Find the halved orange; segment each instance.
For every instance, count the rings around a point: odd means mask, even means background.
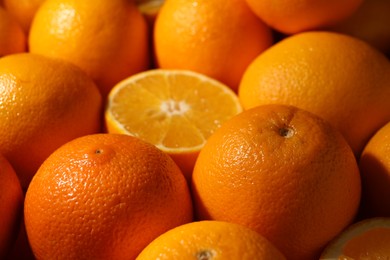
[[[133,75],[117,84],[111,91],[108,98],[105,113],[105,120],[107,131],[113,133],[119,133],[132,135],[153,144],[170,155],[180,167],[189,181],[198,154],[211,134],[224,122],[243,110],[236,94],[227,86],[214,79],[199,73],[183,70],[152,69]]]
[[[346,259],[390,259],[390,218],[379,217],[378,217],[361,220],[353,224],[343,232],[327,246],[320,258],[320,260]]]

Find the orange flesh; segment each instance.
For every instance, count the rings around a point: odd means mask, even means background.
[[[338,259],[388,259],[390,255],[390,228],[375,228],[355,237],[350,240],[346,244],[343,249],[343,255]]]
[[[208,81],[185,75],[176,75],[155,74],[157,75],[140,79],[130,87],[119,90],[121,93],[116,95],[112,102],[110,110],[114,114],[116,119],[124,128],[127,132],[135,135],[144,140],[156,145],[165,151],[169,150],[184,149],[192,150],[201,147],[209,136],[218,128],[220,124],[232,116],[238,113],[241,109],[237,103],[239,101],[232,98],[232,94],[215,87],[211,87]]]

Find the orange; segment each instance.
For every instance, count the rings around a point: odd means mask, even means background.
[[[372,135],[382,126],[390,120],[390,64],[388,59],[381,53],[361,40],[341,34],[328,32],[307,32],[288,37],[258,56],[247,69],[241,81],[238,94],[244,109],[252,108],[258,105],[274,103],[291,105],[296,106],[316,114],[326,119],[342,133],[354,151],[356,156],[359,156],[364,146]]]
[[[171,155],[186,176],[190,180],[196,157],[210,135],[225,121],[242,111],[237,95],[227,86],[213,79],[198,73],[189,71],[156,69],[137,74],[122,81],[113,88],[109,95],[105,112],[105,121],[108,132],[133,135],[155,145],[165,152]]]
[[[26,36],[21,27],[13,16],[4,9],[4,7],[0,6],[0,57],[10,54],[16,53],[25,52],[27,48],[27,40]]]
[[[23,189],[27,188],[28,184],[40,165],[48,155],[65,142],[82,135],[99,132],[101,128],[101,106],[102,100],[96,85],[82,70],[68,62],[54,59],[31,53],[9,55],[0,59],[0,153],[4,154],[13,166],[20,179]]]
[[[25,220],[27,233],[33,252],[37,259],[134,259],[144,247],[156,237],[168,230],[182,224],[192,221],[192,207],[189,189],[183,176],[177,166],[169,156],[152,145],[131,136],[115,134],[95,134],[74,139],[56,150],[42,165],[33,179],[26,193],[25,206]]]
[[[30,30],[29,45],[31,52],[64,59],[77,65],[96,81],[104,97],[113,86],[122,79],[135,73],[147,69],[149,60],[148,53],[148,31],[145,19],[137,8],[135,1],[121,0],[95,0],[92,5],[89,1],[67,0],[46,0],[36,14]]]
[[[390,1],[382,0],[364,0],[362,4],[356,12],[350,17],[330,27],[329,29],[335,31],[351,35],[364,40],[385,53],[390,54],[390,27],[388,26],[390,23]]]
[[[244,225],[257,231],[269,240],[289,259],[315,259],[325,245],[353,221],[359,206],[361,190],[360,176],[356,160],[351,149],[340,133],[323,119],[309,112],[295,107],[275,104],[261,106],[242,112],[226,122],[210,137],[198,156],[192,177],[192,188],[196,215],[199,220],[208,219],[226,221]]]
[[[154,43],[157,67],[167,69],[185,69],[199,72],[216,79],[236,90],[244,70],[254,58],[272,44],[271,30],[252,12],[243,0],[231,0],[227,1],[221,0],[167,0],[162,6],[156,19],[154,31]]]
[[[230,259],[234,260],[239,259],[264,259],[281,260],[286,259],[277,248],[266,239],[258,233],[246,227],[237,224],[220,221],[199,221],[182,225],[172,229],[163,234],[158,237],[146,247],[136,259],[139,260],[162,259],[175,259],[179,260],[186,259],[201,259],[226,260]]]
[[[381,216],[390,217],[390,140],[390,122],[384,126],[373,136],[365,147],[360,158],[359,166],[362,177],[363,191],[363,214],[376,217]]]
[[[25,33],[28,33],[31,25],[31,23],[34,17],[36,12],[40,6],[45,0],[2,0],[4,1],[4,5],[8,12],[14,16],[20,24],[22,27]]]
[[[390,256],[390,218],[370,218],[359,221],[350,226],[345,230],[327,246],[320,258],[320,260],[352,259],[388,259]]]
[[[322,27],[336,23],[345,19],[352,15],[361,4],[362,4],[363,0],[265,0],[261,1],[257,0],[246,0],[251,9],[255,13],[271,27],[281,32],[288,34],[294,34],[305,31],[322,28]]]
[[[17,176],[13,168],[4,156],[0,155],[0,210],[1,214],[0,223],[0,258],[4,259],[7,254],[9,253],[12,246],[16,239],[17,232],[19,229],[23,204],[23,195],[21,187]]]

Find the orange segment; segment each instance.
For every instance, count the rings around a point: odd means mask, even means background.
[[[223,122],[242,111],[237,95],[227,86],[211,78],[195,72],[180,70],[170,70],[156,69],[143,72],[128,78],[115,86],[109,96],[105,114],[106,124],[108,132],[129,134],[140,138],[155,145],[172,156],[185,173],[192,172],[193,165],[196,157],[208,138]]]

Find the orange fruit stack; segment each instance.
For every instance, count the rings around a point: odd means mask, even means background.
[[[389,242],[390,192],[390,52],[389,1],[376,0],[96,0],[0,0],[0,213],[0,258],[5,260],[66,259],[187,259],[319,259],[356,258],[364,251],[371,258],[390,257],[390,252],[381,246]]]
[[[192,221],[192,205],[189,190],[184,177],[179,169],[170,157],[152,145],[130,136],[111,134],[96,134],[77,138],[56,150],[41,166],[34,177],[26,194],[24,213],[27,233],[34,255],[39,259],[103,259],[134,259],[143,248],[157,236],[174,227]]]
[[[239,97],[244,109],[271,103],[284,104],[296,106],[321,116],[333,124],[345,137],[357,156],[359,156],[369,138],[382,126],[390,121],[390,62],[383,54],[365,42],[346,35],[328,32],[306,32],[291,36],[274,45],[261,54],[249,65],[244,74],[239,87]]]
[[[359,170],[353,152],[341,134],[327,122],[312,113],[291,106],[277,105],[265,105],[244,111],[226,122],[212,135],[200,153],[193,172],[192,189],[196,215],[201,220],[208,219],[232,222],[250,227],[269,239],[288,259],[316,259],[324,246],[354,220],[359,206],[361,191]]]

